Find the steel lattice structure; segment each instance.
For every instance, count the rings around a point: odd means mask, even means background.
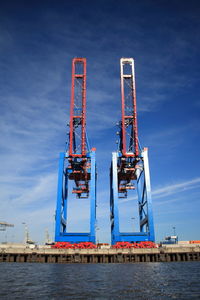
[[[137,115],[136,100],[135,75],[134,70],[134,60],[131,58],[121,58],[120,62],[121,80],[121,93],[122,115],[121,120],[118,124],[120,129],[118,133],[119,135],[119,144],[118,151],[112,153],[112,160],[110,172],[110,204],[111,226],[111,238],[112,244],[123,241],[135,242],[144,241],[154,241],[154,229],[152,209],[151,192],[148,158],[148,148],[140,149],[138,139]],[[127,198],[128,194],[132,190],[136,190],[139,209],[139,220],[140,232],[120,232],[118,203],[120,198]]]
[[[72,76],[71,99],[70,112],[69,135],[69,141],[67,144],[66,152],[60,153],[57,198],[56,220],[55,237],[55,241],[76,242],[95,242],[96,203],[96,169],[95,148],[89,149],[86,132],[86,58],[74,58],[72,61]],[[67,232],[67,207],[69,198],[71,194],[75,194],[77,198],[90,198],[90,232],[85,233]],[[70,188],[69,183],[70,179],[73,183],[73,187],[71,191],[68,189]]]

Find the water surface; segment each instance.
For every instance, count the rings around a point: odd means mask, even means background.
[[[185,299],[200,299],[200,262],[175,262],[171,263],[146,263],[124,264],[56,264],[22,263],[0,263],[0,299],[124,299],[159,300],[176,299],[180,300]]]

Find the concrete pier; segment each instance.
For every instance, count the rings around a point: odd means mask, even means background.
[[[0,262],[12,262],[51,263],[120,263],[161,262],[193,261],[200,261],[200,246],[194,247],[167,247],[151,249],[78,249],[65,249],[37,248],[33,249],[27,248],[18,248],[6,247],[0,248]]]

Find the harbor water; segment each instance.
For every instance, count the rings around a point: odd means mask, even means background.
[[[0,263],[0,299],[82,299],[124,299],[159,300],[175,299],[182,300],[200,299],[200,262],[175,262],[171,263],[145,263],[123,264],[56,264],[24,263]]]

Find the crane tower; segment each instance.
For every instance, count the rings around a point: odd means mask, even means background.
[[[120,62],[121,82],[121,110],[122,108],[121,120],[118,124],[119,128],[118,134],[119,136],[118,151],[112,153],[112,161],[110,171],[110,201],[111,235],[112,244],[124,241],[131,242],[150,241],[154,241],[154,229],[152,209],[151,192],[148,158],[148,148],[140,149],[138,139],[137,115],[136,102],[135,76],[134,69],[134,60],[131,58],[121,58]],[[129,192],[134,191],[138,200],[139,212],[139,222],[140,232],[120,232],[119,215],[119,211],[118,204],[121,198],[127,198]]]
[[[56,220],[55,237],[55,241],[70,242],[76,243],[79,242],[95,242],[96,203],[96,169],[95,148],[90,149],[88,143],[86,132],[86,58],[74,58],[72,61],[72,75],[71,98],[70,112],[69,133],[69,139],[65,152],[60,153],[57,197]],[[68,201],[72,194],[81,199],[86,198],[90,200],[90,232],[67,232],[67,211]],[[72,181],[72,187],[68,184]]]

